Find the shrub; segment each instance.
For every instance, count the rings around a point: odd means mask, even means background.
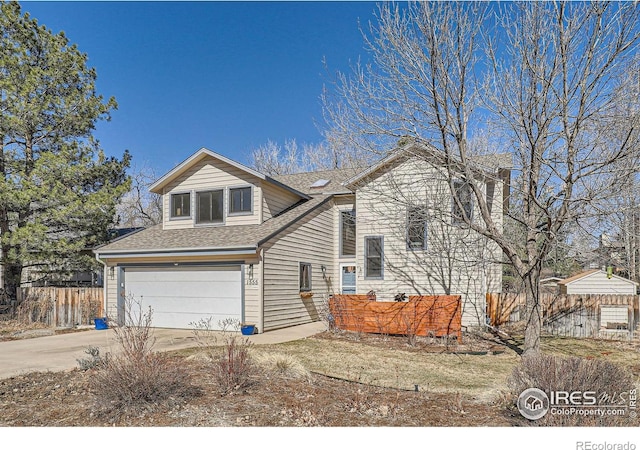
[[[76,360],[78,363],[80,370],[85,371],[98,367],[102,365],[106,362],[106,357],[104,358],[100,355],[100,351],[98,347],[91,346],[85,349],[85,353],[89,355],[89,358],[80,358]]]
[[[131,302],[129,298],[125,307],[126,321],[124,326],[114,328],[115,339],[118,344],[118,352],[114,354],[107,354],[91,378],[91,386],[96,398],[97,412],[102,415],[111,415],[116,417],[129,413],[135,413],[145,410],[151,410],[160,405],[178,403],[196,394],[197,390],[191,384],[190,373],[184,365],[167,355],[152,351],[155,340],[151,331],[152,311],[135,313],[131,309]]]
[[[602,398],[602,404],[608,404],[612,402],[601,396],[606,395],[620,400],[620,394],[628,396],[630,391],[635,388],[631,374],[624,369],[608,361],[599,359],[587,359],[575,357],[565,358],[541,354],[533,356],[524,357],[519,365],[515,367],[509,381],[509,386],[511,390],[511,405],[515,405],[519,395],[526,389],[535,387],[547,393],[554,391],[595,391],[599,402]],[[555,426],[633,426],[628,416],[606,416],[573,414],[569,415],[552,414],[549,412],[542,418],[535,421],[528,421],[530,425]]]
[[[252,344],[249,338],[239,335],[240,322],[232,319],[226,319],[218,323],[221,331],[212,330],[210,318],[193,324],[196,341],[205,352],[211,364],[212,375],[217,384],[221,394],[226,395],[249,386],[252,381],[252,376],[255,371],[255,364],[250,354]]]
[[[281,353],[268,353],[261,356],[260,357],[258,362],[264,369],[268,371],[284,377],[298,379],[302,378],[305,379],[310,379],[310,373],[297,358],[289,354]]]

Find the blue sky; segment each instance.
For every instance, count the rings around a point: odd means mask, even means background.
[[[329,82],[336,70],[347,71],[351,61],[366,57],[357,21],[365,23],[374,18],[375,3],[361,2],[28,2],[21,2],[22,9],[55,33],[64,31],[68,39],[89,56],[89,66],[96,68],[98,93],[106,97],[114,96],[119,105],[110,122],[99,122],[95,135],[108,155],[121,155],[126,148],[130,151],[135,166],[148,165],[161,175],[203,146],[246,164],[249,151],[270,139],[282,143],[285,139],[294,138],[299,142],[317,142],[322,139],[317,125],[322,119],[320,100],[323,85]]]

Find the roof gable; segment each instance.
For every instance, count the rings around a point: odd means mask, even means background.
[[[591,277],[597,274],[607,275],[605,274],[607,273],[600,269],[592,269],[587,271],[579,273],[571,277],[562,280],[557,283],[560,285],[567,285],[575,282],[581,280]],[[623,277],[618,276],[613,274],[612,277],[613,278],[629,283],[629,284],[638,285],[638,283]]]
[[[346,180],[343,184],[352,189],[396,167],[406,161],[417,156],[431,160],[434,165],[445,166],[447,162],[444,153],[429,144],[423,143],[417,143],[412,141],[395,149],[377,163],[359,173],[351,178]],[[475,157],[472,172],[480,177],[488,175],[495,176],[496,172],[501,169],[510,169],[512,165],[512,154],[493,154]],[[457,165],[459,161],[452,161],[452,164]]]
[[[208,157],[225,163],[239,170],[266,182],[271,183],[293,193],[303,199],[310,198],[305,194],[272,178],[229,158],[205,148],[202,148],[196,152],[163,176],[150,186],[150,191],[156,193],[161,194],[163,188],[188,171],[192,167]]]

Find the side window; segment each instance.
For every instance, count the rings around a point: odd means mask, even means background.
[[[252,210],[252,189],[249,185],[249,187],[235,188],[229,188],[229,214],[240,213],[250,213]]]
[[[456,180],[454,183],[454,188],[455,194],[459,201],[459,205],[453,197],[452,199],[452,224],[457,225],[461,225],[465,224],[465,214],[469,221],[473,219],[473,193],[470,184],[463,180]]]
[[[427,214],[427,208],[424,206],[419,206],[417,207],[412,207],[407,209],[407,248],[410,250],[426,250],[427,246],[428,219]]]
[[[178,194],[171,194],[170,199],[170,218],[187,218],[191,216],[190,209],[190,193],[180,193]]]
[[[216,191],[200,192],[196,193],[196,202],[197,210],[196,223],[223,223],[223,190],[214,190]]]
[[[311,263],[305,263],[301,262],[299,265],[299,281],[300,291],[312,291],[312,286]]]
[[[340,257],[351,256],[355,256],[356,250],[356,219],[355,210],[348,211],[340,211]]]
[[[365,249],[364,261],[365,265],[364,270],[366,279],[383,279],[383,236],[366,236],[364,242],[364,251]]]

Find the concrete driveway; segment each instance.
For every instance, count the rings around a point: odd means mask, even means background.
[[[118,346],[112,329],[100,330],[92,329],[85,331],[19,340],[0,342],[0,378],[7,378],[17,375],[35,371],[60,371],[72,369],[78,367],[77,359],[90,357],[84,351],[89,347],[98,347],[101,354],[117,351]],[[325,326],[321,321],[312,323],[254,335],[249,338],[255,345],[268,344],[275,344],[300,339],[311,336],[325,330]],[[156,339],[154,350],[167,351],[188,348],[197,346],[192,330],[154,329],[153,334]]]

